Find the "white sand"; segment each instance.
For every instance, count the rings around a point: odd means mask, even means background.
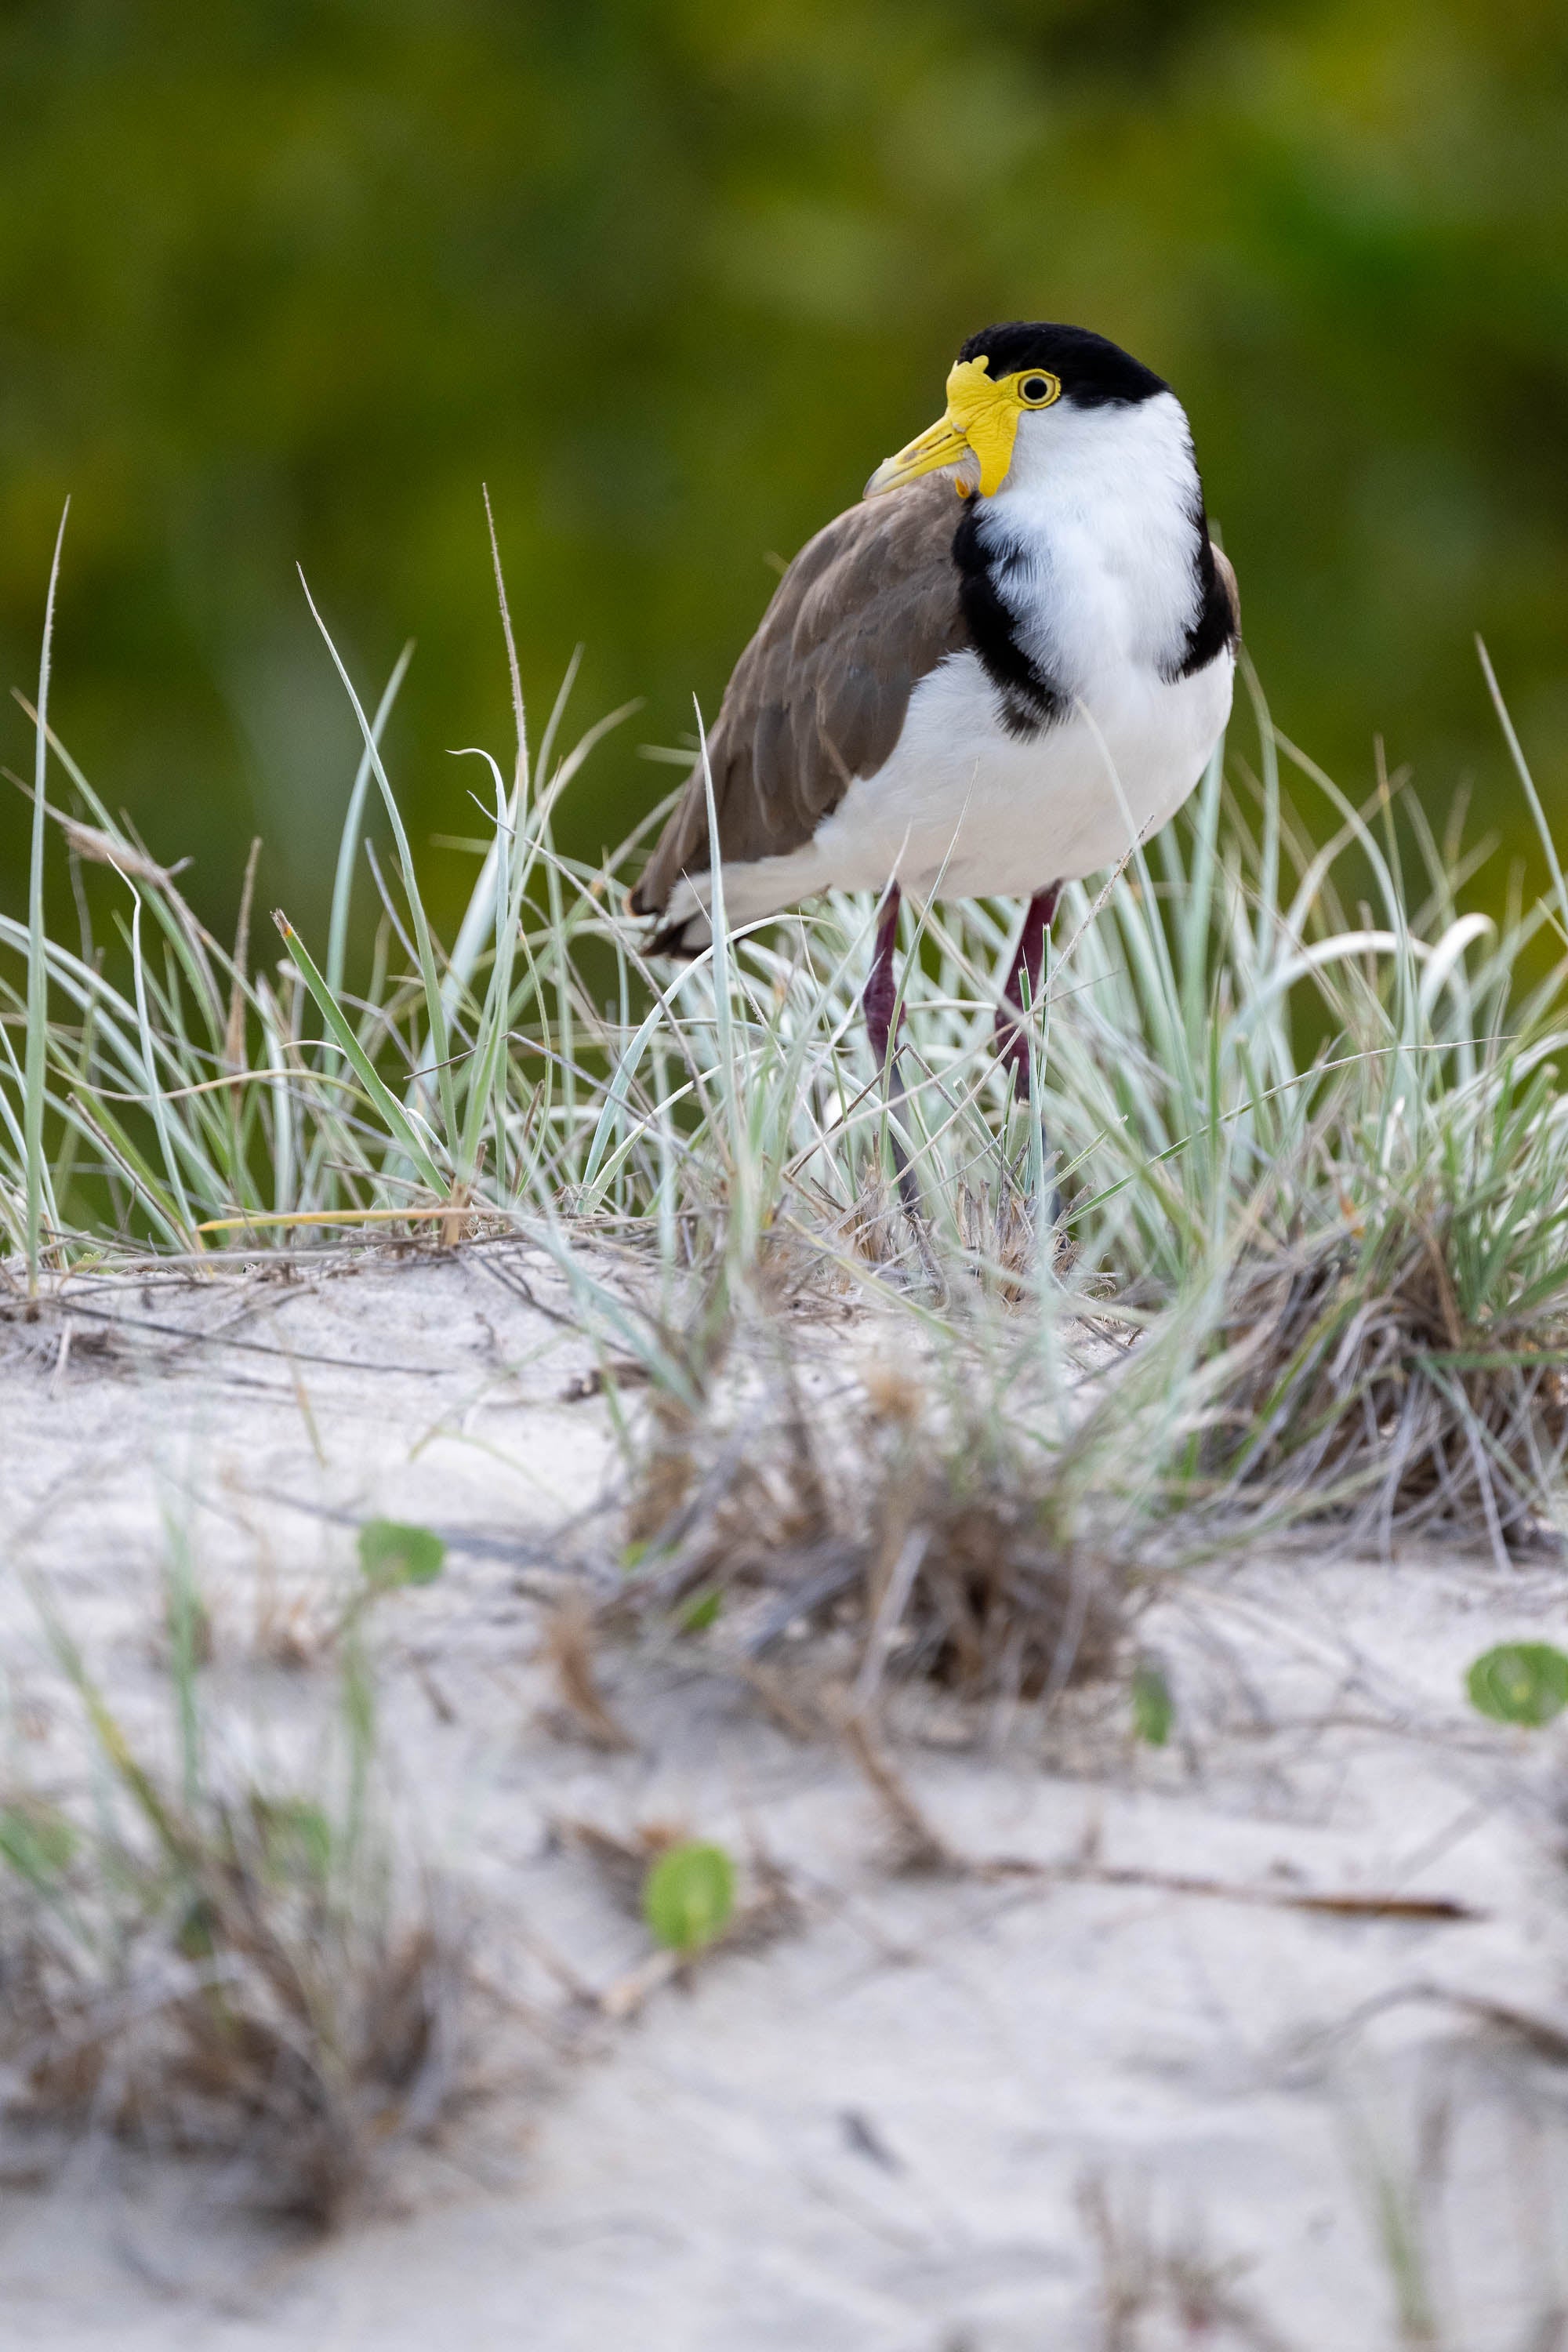
[[[16,1568],[40,1570],[130,1721],[153,1723],[166,1689],[150,1638],[170,1529],[188,1543],[216,1626],[211,1710],[237,1739],[284,1739],[328,1664],[286,1672],[258,1656],[290,1622],[308,1639],[353,1578],[353,1527],[371,1512],[437,1525],[453,1545],[442,1582],[383,1604],[388,1738],[412,1833],[468,1885],[504,1967],[514,1920],[603,1988],[646,1958],[646,1934],[550,1822],[676,1821],[742,1851],[760,1839],[805,1901],[801,1927],[755,1952],[718,1956],[561,2071],[551,2092],[506,2087],[398,2186],[397,2206],[303,2251],[215,2206],[190,2176],[89,2153],[50,2188],[0,2190],[0,2346],[417,2352],[1036,2352],[1110,2343],[1079,2189],[1096,2177],[1156,2242],[1239,2263],[1231,2288],[1289,2346],[1350,2352],[1397,2343],[1393,2272],[1376,2246],[1377,2168],[1419,2208],[1444,2342],[1517,2352],[1558,2276],[1568,2164],[1567,2074],[1441,1991],[1511,2005],[1568,2031],[1568,1897],[1558,1853],[1564,1736],[1500,1732],[1466,1708],[1462,1669],[1494,1640],[1563,1637],[1566,1582],[1557,1567],[1499,1573],[1457,1552],[1378,1564],[1262,1559],[1186,1581],[1145,1624],[1178,1694],[1179,1734],[1163,1752],[1131,1747],[1121,1694],[1075,1703],[1052,1732],[987,1752],[905,1743],[900,1765],[943,1838],[970,1862],[1081,1859],[1122,1880],[891,1875],[885,1825],[861,1776],[835,1747],[795,1743],[744,1693],[696,1674],[612,1654],[605,1682],[635,1750],[608,1756],[561,1730],[537,1647],[553,1529],[605,1496],[616,1464],[604,1401],[563,1401],[593,1365],[589,1345],[525,1301],[569,1308],[568,1286],[539,1253],[495,1244],[295,1279],[80,1284],[35,1322],[0,1321],[6,1579],[0,1602],[13,1755],[43,1784],[75,1754],[75,1731]],[[1356,1919],[1139,1882],[1137,1873],[1279,1895],[1312,1892],[1449,1896],[1484,1915],[1466,1921]],[[1124,2343],[1247,2342],[1245,2334],[1181,2335],[1168,2317]]]

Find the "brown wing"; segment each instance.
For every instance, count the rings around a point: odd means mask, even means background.
[[[708,742],[721,845],[725,861],[752,861],[804,846],[854,779],[876,772],[896,746],[914,685],[948,654],[968,644],[952,544],[963,511],[949,480],[933,478],[856,507],[820,530],[789,566],[756,634],[737,663]],[[699,761],[628,904],[635,914],[662,910],[682,873],[706,871],[710,858],[706,783]]]

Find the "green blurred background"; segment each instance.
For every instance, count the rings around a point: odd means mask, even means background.
[[[72,493],[58,625],[55,719],[106,798],[129,809],[161,857],[193,853],[192,897],[214,922],[231,920],[247,838],[266,835],[266,899],[320,927],[358,738],[293,572],[300,562],[369,700],[409,635],[419,646],[389,743],[414,835],[472,831],[476,770],[445,747],[509,742],[508,696],[479,492],[490,485],[536,725],[577,640],[587,647],[572,715],[582,725],[632,695],[647,705],[595,758],[566,827],[573,847],[596,852],[673,780],[636,751],[689,730],[694,691],[710,712],[785,555],[857,493],[872,464],[935,416],[954,345],[978,324],[1023,314],[1092,323],[1170,376],[1192,415],[1213,509],[1241,575],[1247,636],[1281,725],[1354,789],[1371,782],[1374,730],[1438,811],[1469,781],[1481,821],[1526,844],[1470,645],[1484,631],[1552,808],[1568,813],[1568,20],[1559,0],[10,0],[0,16],[0,683],[31,687],[55,522]],[[26,803],[7,787],[0,809],[0,900],[22,898]],[[450,922],[471,862],[433,850],[434,906]],[[8,704],[0,759],[30,771],[26,723]]]

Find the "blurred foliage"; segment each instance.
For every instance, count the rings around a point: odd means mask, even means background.
[[[647,705],[595,761],[573,845],[612,841],[672,779],[635,750],[689,731],[694,691],[710,711],[785,554],[857,493],[872,463],[931,419],[957,341],[994,318],[1062,316],[1102,328],[1171,377],[1192,414],[1213,508],[1242,577],[1247,632],[1282,725],[1353,786],[1370,782],[1374,728],[1438,808],[1473,776],[1480,822],[1524,840],[1470,647],[1483,630],[1554,806],[1568,795],[1568,16],[1544,0],[11,0],[0,16],[0,668],[6,685],[33,676],[50,540],[71,491],[56,683],[58,721],[102,791],[132,812],[158,855],[196,854],[195,897],[214,919],[231,915],[248,833],[268,836],[264,888],[319,927],[357,740],[292,572],[300,560],[369,699],[410,634],[420,646],[390,740],[415,835],[472,831],[456,743],[507,744],[509,709],[479,486],[491,486],[536,724],[578,638],[588,647],[574,710],[583,722],[634,694]],[[0,897],[19,897],[24,803],[0,805]],[[27,765],[26,722],[12,710],[0,756]],[[468,868],[453,850],[445,881],[448,912]]]

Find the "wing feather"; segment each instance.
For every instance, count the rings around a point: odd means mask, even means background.
[[[915,685],[948,655],[969,644],[952,544],[961,513],[950,481],[931,478],[850,509],[818,532],[791,564],[730,681],[709,745],[721,854],[727,863],[784,855],[805,845],[856,778],[876,773],[896,746]],[[655,914],[666,906],[680,875],[707,870],[710,848],[706,786],[699,761],[628,902],[634,913]]]

